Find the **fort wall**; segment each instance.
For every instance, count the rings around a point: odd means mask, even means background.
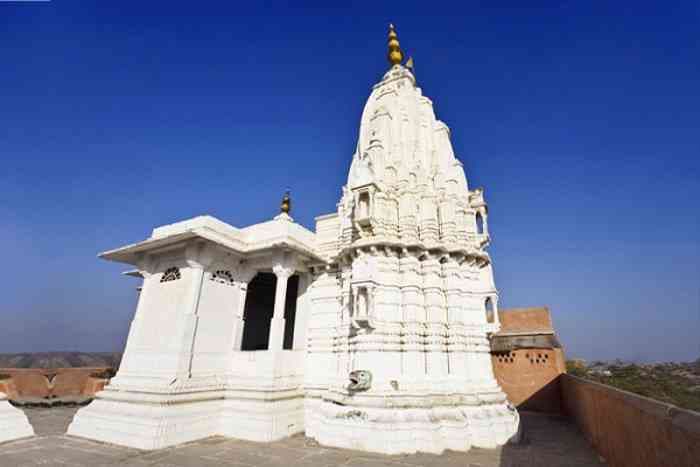
[[[590,381],[563,373],[559,378],[564,412],[574,420],[591,444],[611,467],[697,467],[700,463],[700,413],[683,409],[602,384]]]
[[[7,368],[0,368],[0,374],[10,377],[5,379],[0,379],[0,391],[6,394],[8,398],[15,401],[45,399],[47,400],[70,397],[92,397],[97,392],[103,389],[112,371],[110,367],[80,367],[76,368],[33,368],[29,369]]]

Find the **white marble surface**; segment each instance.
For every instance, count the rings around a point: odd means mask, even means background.
[[[435,118],[431,101],[423,95],[410,71],[397,64],[375,85],[362,114],[357,148],[336,213],[318,217],[316,232],[310,232],[286,214],[240,229],[206,215],[156,228],[146,240],[103,253],[102,258],[133,265],[144,281],[118,374],[91,405],[79,410],[67,434],[144,449],[156,449],[213,435],[222,435],[269,442],[304,431],[322,444],[384,453],[439,452],[501,445],[518,436],[519,417],[494,379],[487,335],[500,329],[496,312],[488,320],[487,301],[496,309],[498,297],[488,248],[488,213],[482,189],[470,190],[462,165],[454,156],[447,126]],[[274,272],[277,282],[268,351],[241,351],[247,286],[258,272]],[[292,273],[300,276],[292,350],[283,350],[285,284]],[[357,390],[351,386],[350,373],[359,370],[368,372],[372,381]]]
[[[0,393],[0,442],[4,442],[27,437],[33,436],[34,432],[25,414],[20,409],[13,407],[7,400],[5,393]]]
[[[469,190],[463,167],[453,154],[447,126],[435,118],[431,101],[421,93],[410,70],[395,64],[374,87],[363,112],[357,146],[337,213],[317,218],[317,238],[320,252],[329,260],[325,268],[317,268],[312,294],[307,373],[306,432],[322,444],[393,454],[421,451],[439,453],[445,449],[466,450],[473,446],[493,447],[518,437],[519,417],[494,379],[487,335],[499,329],[496,312],[491,323],[487,313],[487,300],[496,308],[498,296],[489,255],[485,249],[489,243],[487,211],[482,189]],[[371,387],[356,393],[350,385],[349,374],[360,369],[372,373]]]

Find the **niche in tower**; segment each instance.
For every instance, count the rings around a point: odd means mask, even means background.
[[[352,321],[356,326],[361,327],[369,325],[372,314],[372,309],[373,305],[372,300],[372,287],[368,284],[363,285],[353,286],[353,302]]]
[[[371,208],[371,199],[369,191],[363,191],[358,194],[358,203],[357,207],[356,220],[359,224],[364,226],[370,224]]]
[[[485,307],[486,319],[487,323],[494,323],[495,321],[495,313],[496,313],[493,301],[491,297],[487,297],[485,301]]]
[[[372,223],[372,219],[374,215],[374,194],[377,190],[373,182],[353,189],[355,202],[354,215],[354,221],[359,228],[366,231],[370,229]]]
[[[479,212],[477,212],[475,217],[476,219],[476,233],[482,235],[480,234],[484,234],[484,220],[482,214]]]

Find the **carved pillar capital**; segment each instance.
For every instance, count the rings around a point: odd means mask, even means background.
[[[295,268],[290,265],[280,264],[275,264],[272,269],[278,280],[284,279],[288,279],[295,272]]]
[[[209,245],[203,242],[190,242],[185,249],[185,259],[188,266],[193,268],[204,269],[211,265],[215,258],[215,250]]]
[[[293,253],[287,252],[281,252],[273,259],[272,263],[272,267],[273,273],[277,276],[278,280],[282,278],[287,278],[291,276],[295,272],[296,268],[296,262]]]

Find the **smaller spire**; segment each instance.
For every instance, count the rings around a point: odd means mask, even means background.
[[[290,213],[291,209],[291,205],[290,190],[287,190],[284,195],[280,206],[280,213],[287,214],[287,215]]]
[[[403,61],[403,53],[401,50],[399,40],[393,24],[389,24],[388,45],[388,60],[392,66],[399,64]]]
[[[409,69],[414,75],[415,77],[415,67],[414,63],[413,58],[412,56],[409,56],[405,63],[405,67]]]

